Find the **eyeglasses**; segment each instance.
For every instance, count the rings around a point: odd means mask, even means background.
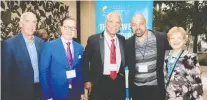
[[[64,26],[63,25],[64,29],[64,30],[75,31],[77,30],[76,27]]]

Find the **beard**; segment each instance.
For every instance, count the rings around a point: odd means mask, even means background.
[[[138,37],[142,37],[146,31],[143,31],[139,29],[136,29],[134,32],[134,34]]]

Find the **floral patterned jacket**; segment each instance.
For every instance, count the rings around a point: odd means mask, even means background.
[[[169,83],[166,87],[166,100],[203,100],[202,94],[203,96],[202,80],[201,82],[200,68],[199,64],[196,58],[196,54],[194,53],[188,53],[188,54],[184,56],[179,58],[175,66],[175,68],[170,79],[170,82],[169,80],[168,73],[167,69],[168,70],[167,66],[168,64],[169,53],[166,53],[164,66],[164,70],[165,84],[169,81]],[[170,62],[171,65],[174,62]],[[176,58],[172,58],[172,60],[174,59]]]

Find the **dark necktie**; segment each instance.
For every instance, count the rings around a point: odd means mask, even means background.
[[[70,66],[71,69],[73,61],[72,54],[70,46],[71,43],[69,41],[67,44],[67,54],[68,62]]]
[[[68,42],[67,43],[67,56],[70,69],[71,70],[72,69],[72,65],[73,61],[72,54],[70,47],[70,44],[72,43]],[[70,84],[72,87],[72,79],[70,79]]]
[[[116,64],[116,50],[114,41],[116,40],[112,39],[111,42],[110,56],[110,63],[112,64]],[[115,80],[117,76],[117,72],[115,71],[110,71],[110,78],[113,80]],[[114,67],[114,66],[113,65],[113,67]]]

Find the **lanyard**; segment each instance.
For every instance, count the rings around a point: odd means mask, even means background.
[[[182,54],[184,50],[182,49],[176,57],[175,60],[171,66],[170,62],[172,59],[172,53],[170,51],[170,57],[169,57],[167,66],[168,70],[168,74],[169,80],[170,80],[172,73],[178,60]]]
[[[147,34],[147,39],[144,51],[144,53],[142,53],[139,46],[137,45],[139,44],[136,40],[137,44],[136,46],[139,51],[143,57],[143,61],[144,60],[144,56],[145,56],[146,49],[148,42],[148,36]]]
[[[111,51],[111,46],[110,48],[109,42],[105,37],[104,35],[104,40],[105,40],[110,51]],[[117,42],[117,38],[115,38],[115,49],[116,51]]]

